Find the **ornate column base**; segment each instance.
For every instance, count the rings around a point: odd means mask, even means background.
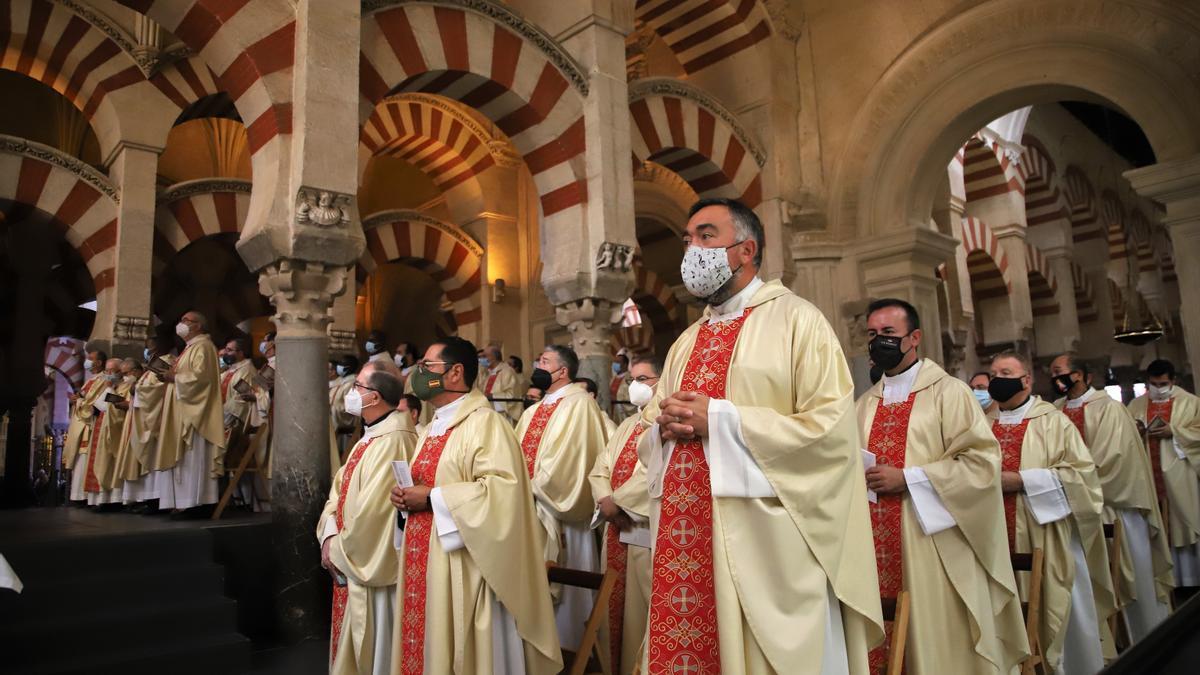
[[[599,298],[585,298],[555,307],[558,324],[565,326],[572,335],[572,345],[580,361],[578,376],[593,379],[598,385],[598,402],[602,409],[607,410],[611,401],[608,385],[612,377],[612,356],[611,339],[615,325],[621,318],[622,304]]]

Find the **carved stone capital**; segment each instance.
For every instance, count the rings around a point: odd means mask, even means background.
[[[295,222],[296,226],[347,227],[353,222],[354,196],[347,194],[309,187],[301,187],[296,195]]]
[[[355,331],[338,330],[330,328],[328,332],[330,340],[329,348],[331,352],[354,353],[356,350],[356,335]]]
[[[113,339],[119,341],[142,342],[148,337],[150,328],[150,322],[148,318],[140,317],[118,316],[114,319],[112,335]]]
[[[572,334],[572,346],[580,358],[597,357],[607,358],[611,357],[610,339],[616,323],[621,319],[622,304],[599,298],[585,298],[556,307],[556,320]]]
[[[597,253],[596,262],[596,270],[601,271],[607,271],[619,273],[625,273],[632,270],[634,251],[634,247],[627,245],[607,241],[602,243]]]
[[[263,268],[259,275],[259,292],[268,297],[276,310],[274,319],[279,335],[287,337],[327,337],[327,328],[333,319],[330,311],[334,298],[345,291],[348,268],[303,260],[281,259]]]

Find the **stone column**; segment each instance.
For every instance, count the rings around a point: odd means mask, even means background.
[[[357,354],[356,328],[357,324],[357,283],[354,268],[350,267],[347,271],[345,285],[345,291],[334,299],[332,310],[332,321],[329,327],[330,351],[334,354]]]
[[[1161,163],[1124,173],[1138,194],[1162,204],[1167,210],[1161,222],[1169,229],[1181,294],[1180,315],[1190,368],[1194,374],[1195,365],[1200,361],[1200,304],[1195,297],[1190,297],[1200,285],[1200,239],[1200,155],[1184,159]]]
[[[610,341],[614,324],[620,320],[622,304],[591,298],[556,307],[556,318],[560,324],[566,326],[572,337],[572,343],[580,362],[578,376],[592,379],[598,386],[598,404],[606,411],[611,402],[609,384],[613,376],[611,368],[612,352]]]
[[[1011,288],[1009,295],[1009,308],[1013,319],[1014,340],[1020,344],[1022,349],[1028,350],[1033,333],[1033,320],[1031,296],[1029,290],[1027,256],[1025,246],[1025,225],[1017,223],[994,228],[1001,248],[1006,254],[1008,261],[1007,275]]]
[[[942,339],[942,325],[937,296],[940,281],[934,276],[937,266],[950,260],[959,244],[957,240],[926,227],[917,225],[904,230],[873,236],[858,245],[857,256],[864,288],[869,300],[892,297],[906,300],[915,306],[921,318],[923,340],[920,350],[922,355],[941,364],[943,360]]]
[[[1080,338],[1080,331],[1070,251],[1063,246],[1042,250],[1057,281],[1057,288],[1055,292],[1055,300],[1059,309],[1059,315],[1061,342],[1054,351],[1074,351],[1078,349]]]
[[[483,283],[480,290],[481,318],[477,323],[460,328],[460,334],[474,341],[480,348],[493,341],[501,345],[506,356],[523,343],[522,332],[528,322],[528,309],[522,301],[522,290],[525,286],[522,276],[519,226],[516,217],[497,213],[481,212],[464,225],[462,229],[483,247]],[[493,289],[501,279],[504,284],[503,298],[497,298]]]
[[[98,303],[98,312],[92,338],[111,340],[109,352],[114,356],[126,357],[141,355],[151,320],[151,276],[155,214],[157,160],[162,149],[122,142],[110,168],[113,180],[121,189],[121,199],[118,210],[117,240],[115,250],[115,285],[107,302]]]

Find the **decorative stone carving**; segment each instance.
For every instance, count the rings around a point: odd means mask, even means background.
[[[114,321],[112,336],[114,340],[122,340],[134,342],[142,342],[149,336],[150,322],[148,318],[139,317],[117,316]]]
[[[550,62],[554,64],[583,97],[588,97],[589,81],[584,71],[569,53],[565,50],[550,36],[544,32],[536,25],[504,5],[488,0],[420,0],[420,4],[455,7],[482,15],[507,27],[530,43],[537,47]],[[361,11],[363,17],[390,7],[417,3],[410,0],[362,0]]]
[[[98,11],[74,0],[52,0],[57,4],[83,19],[102,32],[128,55],[145,77],[150,78],[164,65],[188,56],[192,53],[185,47],[174,48],[166,52],[160,50],[158,42],[158,26],[141,14],[135,15],[135,25],[138,35],[130,35],[111,19]]]
[[[345,291],[349,267],[331,266],[317,262],[287,259],[281,259],[263,268],[259,275],[259,292],[269,298],[276,311],[273,318],[280,335],[295,337],[324,337],[328,335],[327,330],[333,319],[330,311],[334,297]]]
[[[758,142],[752,138],[740,123],[734,114],[705,92],[684,82],[671,78],[645,78],[629,84],[629,103],[655,96],[671,96],[693,101],[728,124],[737,138],[753,157],[760,168],[764,167],[766,162],[766,153]]]
[[[597,270],[621,273],[630,271],[633,265],[634,251],[632,246],[610,242],[603,242],[597,253],[596,262]]]
[[[120,204],[120,193],[107,177],[89,165],[52,147],[17,137],[0,134],[0,152],[25,156],[53,164],[69,172],[88,183],[117,203]]]
[[[330,340],[329,348],[331,352],[345,352],[352,353],[356,351],[356,333],[352,331],[338,330],[330,328],[328,332]]]
[[[794,42],[799,40],[802,34],[803,22],[801,12],[791,0],[766,0],[765,8],[777,35]]]
[[[295,223],[299,225],[314,225],[322,227],[349,226],[352,220],[351,211],[352,195],[306,187],[302,187],[297,193]]]
[[[867,308],[870,302],[866,299],[842,303],[842,313],[845,324],[847,341],[849,346],[847,354],[851,356],[867,353]]]
[[[622,304],[599,298],[585,298],[556,307],[556,319],[560,325],[565,326],[572,336],[573,348],[581,359],[592,357],[609,358],[611,354],[610,339],[615,326],[621,319]]]
[[[172,203],[194,195],[221,192],[232,192],[250,194],[252,187],[251,182],[237,179],[217,178],[219,179],[203,179],[181,182],[169,187],[159,194],[155,202],[160,205]]]

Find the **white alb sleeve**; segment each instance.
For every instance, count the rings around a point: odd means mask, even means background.
[[[1071,514],[1071,508],[1056,472],[1050,469],[1039,468],[1019,471],[1023,481],[1026,504],[1039,524],[1044,525],[1064,519]]]
[[[661,498],[663,487],[663,475],[675,445],[674,441],[662,442],[660,427],[657,423],[652,425],[643,433],[642,442],[650,443],[650,447],[645,465],[646,471],[648,495],[653,499]]]
[[[741,431],[741,417],[735,405],[725,399],[710,399],[708,409],[709,437],[704,441],[705,450],[710,466],[710,482],[713,497],[754,498],[771,498],[777,495],[751,454]]]
[[[327,518],[321,535],[319,539],[322,545],[330,537],[337,535],[339,532],[337,526],[335,517],[332,516]]]
[[[918,521],[924,533],[928,536],[956,526],[956,522],[944,504],[921,467],[910,467],[903,470],[908,489]]]
[[[441,488],[434,488],[430,493],[430,501],[434,516],[434,521],[440,543],[443,551],[447,553],[464,548],[465,544],[456,524],[444,499]]]

